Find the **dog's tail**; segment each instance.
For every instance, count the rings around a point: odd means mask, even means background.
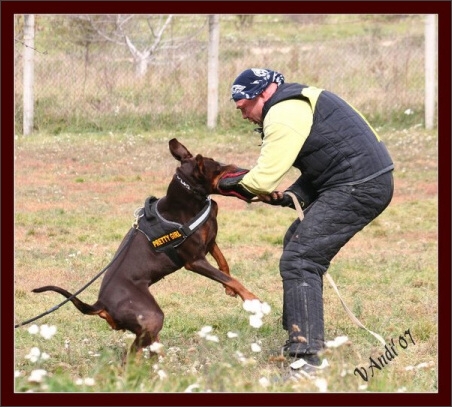
[[[49,291],[53,291],[59,293],[70,300],[78,310],[84,314],[91,315],[99,314],[103,309],[100,304],[96,303],[97,304],[91,305],[87,304],[80,300],[75,296],[66,290],[57,286],[45,286],[33,289],[32,292],[39,293]]]

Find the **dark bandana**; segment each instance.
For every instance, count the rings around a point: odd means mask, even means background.
[[[251,68],[244,71],[236,78],[231,88],[231,98],[235,101],[243,99],[253,99],[264,91],[271,83],[275,83],[279,86],[284,83],[284,77],[281,73],[268,69]]]

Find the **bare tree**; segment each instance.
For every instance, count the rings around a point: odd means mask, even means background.
[[[145,75],[150,57],[155,53],[159,46],[162,40],[162,36],[164,32],[170,23],[172,19],[173,15],[168,15],[164,23],[158,27],[156,34],[151,27],[149,27],[152,33],[154,39],[153,43],[146,46],[141,51],[134,45],[129,37],[125,32],[121,30],[122,34],[124,38],[128,48],[134,59],[136,66],[136,70],[137,76],[141,76]]]
[[[116,15],[104,15],[100,16],[92,15],[80,15],[75,17],[89,24],[90,30],[96,34],[97,39],[114,43],[121,45],[125,45],[132,56],[136,69],[136,73],[139,78],[146,74],[149,64],[155,57],[158,51],[186,47],[190,39],[198,35],[203,28],[205,24],[186,35],[175,39],[172,34],[167,34],[173,20],[173,15],[149,15],[145,16],[141,15],[118,14]],[[145,18],[148,33],[141,31],[139,36],[133,37],[134,25],[138,24],[138,17]],[[143,37],[147,38],[143,42]]]

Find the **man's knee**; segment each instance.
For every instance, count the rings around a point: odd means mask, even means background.
[[[298,219],[294,221],[287,231],[284,237],[283,244],[284,249],[290,242],[293,236],[300,224],[300,220]]]
[[[322,277],[327,269],[327,265],[323,265],[316,261],[297,251],[291,250],[284,250],[280,260],[280,274],[283,280],[300,280],[309,284],[309,280],[313,280],[314,284],[322,281]]]

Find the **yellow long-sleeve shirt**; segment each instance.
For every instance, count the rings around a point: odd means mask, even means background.
[[[310,99],[310,104],[306,101],[298,99],[291,99],[279,102],[268,111],[263,123],[264,136],[260,154],[256,165],[245,175],[240,184],[254,194],[267,194],[273,192],[278,186],[284,176],[291,168],[311,130],[313,119],[313,111],[319,95],[322,90],[312,87],[303,89],[302,94]]]

